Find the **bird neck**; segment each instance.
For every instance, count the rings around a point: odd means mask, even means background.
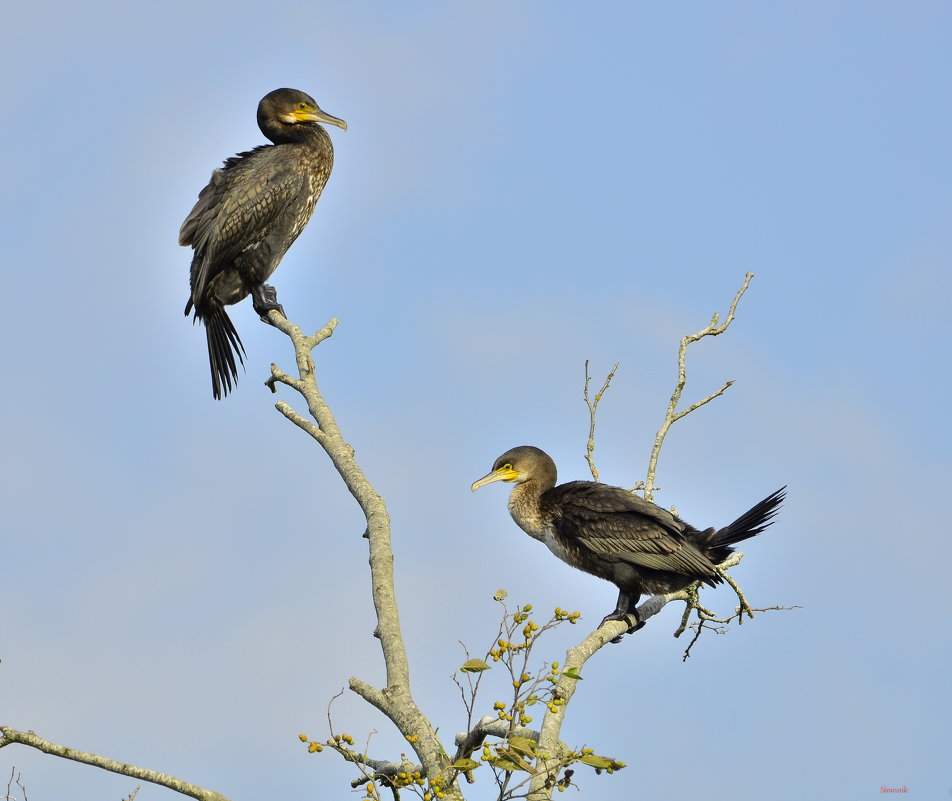
[[[316,123],[310,124],[299,123],[291,124],[268,120],[261,125],[261,129],[267,138],[275,144],[288,144],[299,143],[332,150],[332,146],[329,134],[324,127]]]
[[[536,480],[530,480],[516,485],[511,492],[508,501],[508,508],[513,519],[520,528],[535,539],[542,540],[545,533],[549,527],[548,522],[542,512],[541,496],[545,489],[542,483]]]

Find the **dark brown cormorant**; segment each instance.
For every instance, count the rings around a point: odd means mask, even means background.
[[[268,310],[282,310],[273,287],[265,283],[309,220],[333,166],[333,145],[327,132],[319,123],[333,124],[347,130],[345,122],[322,111],[308,94],[285,87],[268,93],[257,106],[257,126],[273,144],[260,146],[227,159],[222,168],[216,170],[180,229],[179,244],[194,248],[190,274],[191,295],[184,311],[187,316],[194,307],[195,319],[205,323],[214,396],[217,400],[228,393],[238,376],[235,355],[243,363],[244,347],[224,307],[239,302],[251,293],[255,310],[266,323]]]
[[[533,446],[521,446],[508,451],[495,460],[492,471],[472,484],[472,491],[496,481],[515,482],[507,504],[514,521],[530,536],[545,543],[555,555],[573,567],[612,582],[620,589],[616,609],[602,620],[629,621],[629,633],[641,627],[636,610],[641,594],[655,595],[678,591],[697,581],[713,586],[724,580],[715,568],[733,552],[733,545],[765,531],[783,501],[785,488],[776,491],[724,528],[699,531],[666,510],[622,488],[588,481],[575,481],[556,486],[557,471],[554,462],[545,452]]]

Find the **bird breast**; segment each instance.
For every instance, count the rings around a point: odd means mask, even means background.
[[[538,540],[543,541],[547,532],[551,532],[551,526],[541,513],[538,494],[527,484],[520,484],[515,487],[511,493],[508,502],[509,511],[515,523],[526,533]]]

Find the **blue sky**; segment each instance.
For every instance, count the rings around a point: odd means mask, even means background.
[[[614,606],[614,588],[565,567],[510,522],[502,487],[468,491],[504,449],[534,443],[553,455],[563,480],[586,478],[583,360],[600,379],[616,360],[621,368],[600,410],[597,458],[603,481],[629,486],[641,477],[674,380],[677,340],[725,310],[748,270],[757,274],[728,334],[690,350],[688,402],[734,379],[728,395],[675,426],[661,459],[658,499],[698,526],[723,525],[783,483],[789,498],[776,525],[750,545],[735,575],[756,605],[802,605],[701,642],[683,665],[675,608],[589,663],[563,736],[628,762],[615,777],[582,776],[582,797],[879,798],[881,785],[932,798],[948,795],[949,632],[944,621],[950,388],[947,337],[950,283],[952,7],[942,2],[661,3],[320,3],[171,3],[23,3],[8,13],[0,56],[4,173],[5,390],[0,396],[3,445],[4,599],[0,636],[0,721],[66,744],[170,773],[238,798],[347,797],[353,772],[331,755],[307,756],[295,735],[325,736],[327,702],[352,676],[381,681],[360,513],[321,451],[274,411],[264,382],[271,362],[292,366],[289,345],[244,303],[231,313],[250,355],[236,393],[220,404],[211,399],[203,334],[183,317],[190,254],[176,245],[178,228],[214,166],[263,140],[253,117],[259,97],[280,85],[304,89],[351,127],[333,131],[337,164],[312,221],[273,278],[290,318],[312,330],[339,316],[338,332],[316,352],[321,387],[393,517],[398,590],[417,700],[444,734],[459,731],[465,718],[449,674],[496,631],[495,590],[503,586],[517,602],[579,609],[590,626]],[[0,750],[0,775],[20,769],[32,798],[127,796],[135,782],[13,747]],[[404,749],[386,721],[348,694],[334,703],[335,724],[387,759]],[[540,658],[558,659],[583,630],[557,632]],[[733,607],[729,590],[705,596],[720,611]],[[137,799],[172,799],[172,792],[145,786]]]

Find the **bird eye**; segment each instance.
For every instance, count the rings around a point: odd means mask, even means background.
[[[512,469],[512,465],[510,463],[506,463],[503,467],[502,469],[509,471],[513,470]]]
[[[299,110],[304,110],[307,108],[307,104],[301,101],[298,105]]]

